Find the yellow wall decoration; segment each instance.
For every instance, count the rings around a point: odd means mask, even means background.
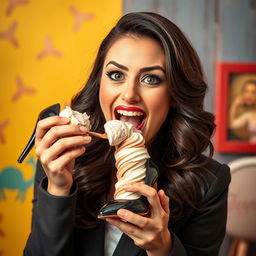
[[[1,1],[0,10],[0,125],[0,256],[6,256],[21,255],[30,230],[33,189],[33,179],[35,172],[36,157],[33,150],[22,164],[18,164],[17,160],[32,132],[39,112],[44,108],[55,103],[69,104],[72,96],[81,88],[87,77],[90,70],[100,42],[121,15],[122,11],[121,0],[35,0],[7,0]]]

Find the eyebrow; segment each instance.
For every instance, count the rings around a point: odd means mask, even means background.
[[[142,68],[141,67],[140,72],[146,72],[154,70],[160,70],[164,72],[165,74],[165,69],[162,67],[158,65],[154,66],[153,66]],[[105,67],[106,67],[111,64],[112,64],[119,68],[124,70],[129,71],[129,69],[125,66],[118,63],[114,61],[110,61]]]

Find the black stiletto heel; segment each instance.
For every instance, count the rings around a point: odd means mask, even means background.
[[[36,123],[37,126],[37,124],[38,121],[51,116],[59,115],[60,111],[60,105],[61,104],[57,103],[41,111],[38,117],[38,119]],[[25,148],[21,154],[17,161],[20,163],[24,160],[27,155],[31,150],[34,145],[35,141],[35,136],[36,136],[35,132],[36,130],[36,126],[35,126],[34,130],[30,139]]]
[[[149,204],[146,198],[147,197],[141,196],[140,198],[132,200],[124,199],[112,200],[103,206],[100,210],[98,217],[100,219],[115,217],[120,217],[116,214],[119,209],[126,209],[143,216],[148,214],[149,210]],[[156,183],[158,176],[158,167],[150,160],[148,160],[146,166],[146,171],[145,184],[150,186],[153,187]]]

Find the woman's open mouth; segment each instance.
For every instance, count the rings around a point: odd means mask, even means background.
[[[135,107],[117,106],[114,111],[114,114],[116,119],[124,122],[128,122],[133,125],[133,127],[137,129],[137,130],[141,130],[143,128],[145,121],[146,115],[144,111],[142,109]]]

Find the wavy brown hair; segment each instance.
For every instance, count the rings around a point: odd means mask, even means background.
[[[179,28],[169,20],[155,13],[138,12],[124,15],[101,43],[93,68],[87,82],[82,90],[72,99],[72,108],[81,112],[87,112],[90,116],[93,131],[104,132],[103,126],[105,121],[99,102],[99,88],[103,64],[108,51],[115,41],[122,37],[128,36],[149,37],[157,41],[162,47],[165,54],[166,76],[168,82],[170,95],[173,105],[170,109],[167,117],[154,140],[148,149],[152,159],[159,167],[158,187],[163,189],[170,198],[171,206],[171,213],[170,222],[180,219],[188,207],[196,209],[205,192],[206,186],[204,179],[206,161],[210,159],[213,153],[213,147],[210,139],[215,127],[213,115],[203,110],[203,102],[207,87],[204,81],[200,62],[197,54]],[[100,208],[106,201],[116,172],[114,157],[114,149],[109,146],[107,140],[93,139],[86,149],[86,153],[77,159],[74,177],[78,185],[77,218],[77,225],[87,228],[97,225],[97,215]],[[208,148],[208,157],[202,157],[202,153]]]

